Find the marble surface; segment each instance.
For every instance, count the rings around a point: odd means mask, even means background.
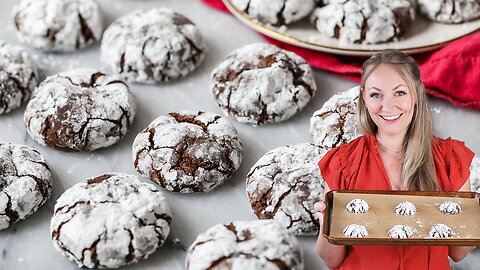
[[[197,70],[188,76],[175,82],[158,85],[130,84],[138,105],[138,112],[132,128],[124,139],[112,147],[88,153],[65,153],[40,146],[27,135],[22,119],[25,106],[5,115],[0,115],[0,142],[20,143],[36,148],[45,156],[54,173],[54,186],[52,196],[40,210],[26,220],[19,222],[0,232],[0,270],[21,269],[74,269],[78,267],[55,251],[49,236],[49,225],[55,201],[69,187],[88,178],[108,172],[117,171],[138,175],[133,168],[131,157],[131,145],[135,136],[139,132],[158,115],[177,110],[202,110],[222,114],[208,88],[210,72],[229,52],[245,44],[263,41],[258,35],[231,16],[215,11],[195,0],[99,0],[106,17],[107,25],[115,18],[136,8],[169,7],[185,15],[198,25],[204,36],[208,50],[205,61]],[[244,159],[239,171],[225,184],[212,192],[204,194],[178,194],[164,191],[173,211],[172,230],[166,244],[148,259],[122,269],[183,269],[186,250],[199,233],[218,223],[226,223],[235,220],[253,220],[257,217],[251,212],[245,192],[245,178],[249,169],[263,154],[272,149],[284,145],[312,141],[308,132],[310,116],[334,93],[348,89],[356,84],[319,70],[315,70],[316,81],[319,89],[317,94],[304,110],[286,122],[262,127],[254,127],[231,120],[239,132],[244,145]],[[442,100],[430,98],[437,135],[443,137],[450,136],[463,141],[475,152],[480,153],[480,112],[455,107]],[[40,67],[41,78],[68,69],[80,67],[103,68],[99,60],[99,44],[77,52],[68,54],[47,54],[27,48]],[[9,13],[15,0],[2,0],[0,11],[0,39],[19,45]],[[326,269],[315,253],[315,237],[298,237],[304,252],[305,269]],[[480,263],[480,251],[476,250],[461,262],[453,265],[454,269],[472,269]]]

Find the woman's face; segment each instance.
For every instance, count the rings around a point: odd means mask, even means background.
[[[379,64],[367,79],[365,83],[365,87],[362,91],[362,95],[369,113],[374,122],[378,127],[378,132],[390,135],[406,134],[408,128],[413,116],[414,106],[414,95],[413,90],[409,89],[406,82],[401,78],[392,65],[388,64]]]

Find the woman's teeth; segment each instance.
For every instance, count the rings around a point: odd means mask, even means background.
[[[387,116],[385,116],[381,115],[382,118],[386,120],[390,121],[398,119],[401,115],[400,113],[399,115]]]

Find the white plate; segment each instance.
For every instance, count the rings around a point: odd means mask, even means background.
[[[412,26],[404,35],[400,40],[378,44],[353,44],[341,42],[337,39],[331,38],[320,33],[315,28],[308,20],[308,18],[287,26],[277,27],[263,24],[251,18],[232,4],[230,0],[222,0],[230,12],[250,27],[263,34],[277,40],[301,47],[325,52],[346,55],[351,55],[366,56],[385,49],[398,49],[408,53],[419,53],[435,49],[443,46],[452,41],[477,31],[480,29],[480,19],[460,24],[442,24],[429,21],[424,17],[418,14]]]

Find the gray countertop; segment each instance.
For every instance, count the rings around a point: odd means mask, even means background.
[[[25,106],[5,115],[0,115],[0,142],[9,142],[23,144],[36,148],[44,155],[54,174],[53,193],[50,199],[32,216],[0,232],[0,270],[21,269],[74,269],[78,267],[55,251],[49,235],[49,225],[56,199],[69,187],[88,178],[108,172],[117,171],[137,175],[131,162],[131,145],[136,134],[159,115],[178,110],[202,110],[222,114],[208,88],[210,72],[231,51],[246,44],[263,41],[261,37],[232,16],[214,10],[204,5],[198,0],[99,0],[105,14],[107,24],[117,17],[137,8],[169,7],[185,15],[198,25],[206,41],[207,51],[206,59],[196,71],[184,78],[171,83],[152,85],[129,84],[138,104],[138,110],[133,126],[125,138],[111,147],[88,153],[66,153],[40,146],[27,135],[22,119]],[[241,220],[253,220],[257,218],[251,211],[245,192],[245,178],[249,169],[263,154],[272,149],[284,145],[312,141],[309,132],[309,117],[333,94],[350,88],[356,84],[320,70],[314,70],[318,89],[317,94],[304,110],[287,121],[278,124],[256,127],[232,121],[239,133],[244,146],[244,158],[239,171],[225,184],[210,193],[202,194],[180,194],[163,191],[169,202],[173,213],[173,220],[171,233],[166,243],[147,259],[122,269],[183,269],[185,252],[197,235],[215,224]],[[441,137],[452,137],[463,141],[475,152],[480,153],[480,112],[456,107],[445,101],[430,97],[437,135]],[[61,71],[79,67],[104,69],[99,60],[99,43],[86,49],[68,54],[47,54],[27,48],[40,68],[41,79]],[[15,35],[14,26],[10,17],[11,8],[15,0],[2,0],[0,12],[0,39],[16,44],[20,44]],[[298,237],[304,253],[305,269],[326,269],[315,253],[315,237]],[[473,252],[463,262],[454,265],[454,269],[471,269],[480,263],[480,252]]]

